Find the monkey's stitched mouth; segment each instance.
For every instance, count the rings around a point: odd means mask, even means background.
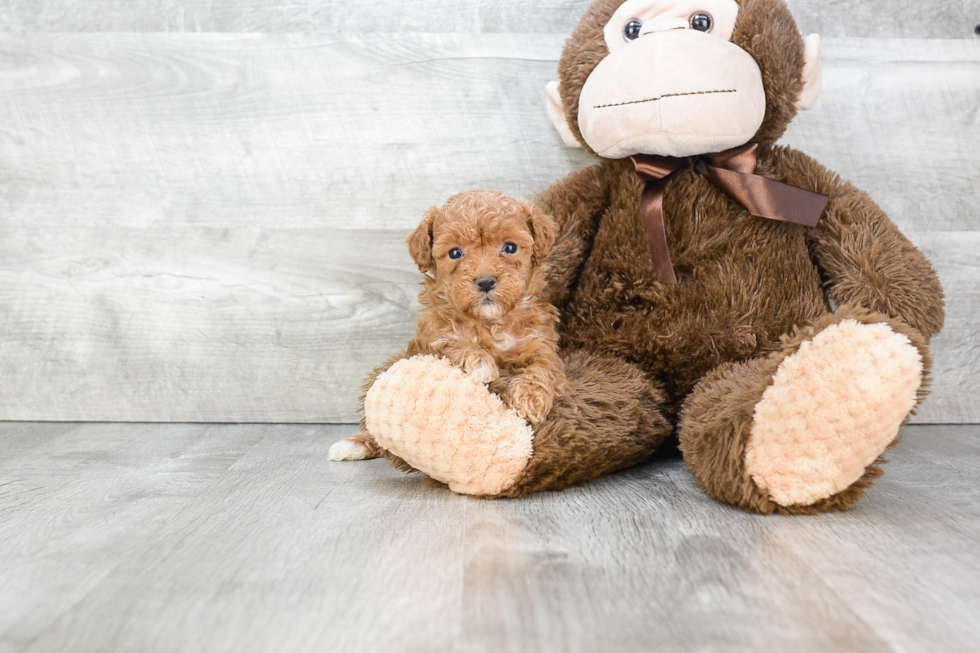
[[[685,96],[715,94],[736,93],[736,89],[728,89],[726,90],[702,91],[694,92],[667,94],[652,98],[624,102],[611,104],[599,105],[594,106],[593,109],[606,108],[658,101],[668,98]]]

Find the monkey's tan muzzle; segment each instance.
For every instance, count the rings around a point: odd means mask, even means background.
[[[756,63],[748,53],[730,42],[693,30],[672,30],[647,35],[607,56],[595,69],[585,83],[580,98],[578,119],[581,132],[588,145],[600,156],[615,159],[641,154],[681,157],[724,150],[747,143],[759,129],[765,116],[766,102],[761,73]]]

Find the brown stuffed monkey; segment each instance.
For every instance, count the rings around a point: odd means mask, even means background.
[[[559,66],[560,82],[548,86],[549,112],[567,144],[584,147],[600,161],[557,182],[534,200],[558,223],[558,236],[550,259],[549,298],[561,311],[561,344],[568,385],[547,418],[532,429],[483,385],[439,359],[409,351],[373,374],[365,399],[366,435],[342,443],[350,459],[384,453],[404,468],[420,470],[457,492],[484,497],[519,496],[534,491],[564,488],[643,461],[675,433],[687,465],[710,497],[756,512],[818,512],[851,507],[881,472],[876,464],[926,390],[930,341],[944,321],[942,289],[931,265],[866,194],[800,152],[775,144],[799,109],[812,107],[820,86],[819,38],[802,37],[783,0],[595,0],[566,44]]]

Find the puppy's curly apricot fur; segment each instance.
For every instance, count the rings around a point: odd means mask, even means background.
[[[545,299],[546,259],[555,239],[555,226],[552,218],[531,204],[496,191],[463,192],[450,198],[442,207],[432,207],[407,241],[411,256],[425,276],[419,298],[420,308],[415,336],[399,359],[421,353],[440,355],[483,382],[526,420],[537,424],[549,414],[565,383],[564,366],[558,355],[557,310]],[[347,440],[354,457],[377,457],[383,453],[368,433],[362,420],[362,432]]]
[[[557,354],[557,310],[544,299],[545,261],[554,239],[554,221],[535,206],[494,191],[477,191],[455,195],[441,208],[433,207],[408,241],[411,254],[426,276],[420,297],[421,311],[417,321],[416,340],[492,386],[507,403],[531,423],[541,421],[550,411],[564,381],[563,366]]]

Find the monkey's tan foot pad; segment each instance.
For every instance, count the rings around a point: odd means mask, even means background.
[[[513,486],[527,465],[532,455],[533,431],[529,425],[477,379],[452,366],[444,359],[431,356],[418,356],[398,362],[378,377],[365,397],[365,415],[368,428],[380,445],[430,477],[446,484],[456,493],[479,496],[497,495]]]
[[[807,506],[840,492],[856,482],[890,444],[915,405],[924,370],[922,356],[905,335],[898,334],[885,324],[865,324],[845,319],[824,329],[782,361],[754,413],[754,420],[745,455],[745,467],[756,485],[782,506]]]

